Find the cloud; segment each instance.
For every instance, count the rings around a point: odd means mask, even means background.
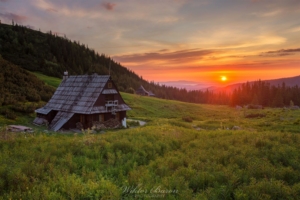
[[[46,11],[53,12],[58,12],[58,10],[53,8],[49,8],[45,10],[48,10]]]
[[[113,10],[116,5],[117,4],[107,2],[103,2],[105,3],[102,3],[102,7],[103,7],[108,10],[110,11]]]
[[[215,53],[221,51],[211,50],[192,49],[189,49],[185,50],[170,52],[165,52],[168,50],[160,50],[157,52],[139,54],[125,55],[117,56],[113,57],[119,62],[123,62],[128,63],[126,62],[132,63],[141,62],[160,61],[166,63],[166,62],[170,63],[191,62],[189,61],[199,60],[203,58],[205,56],[211,55]]]
[[[289,32],[293,32],[292,33],[296,32],[300,32],[300,26],[298,27],[296,27],[289,30]]]
[[[275,51],[270,51],[264,53],[289,53],[296,52],[300,52],[300,48],[296,48],[298,49],[283,49]]]
[[[18,23],[20,23],[26,21],[28,17],[24,16],[11,13],[0,13],[0,16],[8,20],[13,20]]]
[[[0,2],[8,2],[10,0],[0,0]]]
[[[273,54],[262,54],[258,56],[267,57],[280,57],[294,55],[290,53],[275,53]]]
[[[263,52],[258,56],[273,57],[280,57],[285,56],[294,55],[294,53],[298,53],[300,52],[300,48],[295,48],[297,49],[284,49],[272,51],[264,52]]]
[[[278,15],[283,11],[280,10],[276,10],[262,14],[263,17],[272,17]]]

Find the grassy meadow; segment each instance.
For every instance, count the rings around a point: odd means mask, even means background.
[[[38,72],[30,72],[32,73],[40,79],[44,81],[47,84],[56,88],[58,87],[61,82],[61,79],[53,77],[48,76]]]
[[[192,104],[122,93],[124,100],[132,109],[128,114],[128,118],[146,121],[146,125],[141,127],[115,130],[107,130],[103,133],[92,134],[89,129],[81,133],[64,134],[45,131],[45,127],[35,128],[35,133],[10,133],[6,131],[5,124],[15,123],[0,117],[0,199],[161,199],[298,199],[300,195],[300,111],[287,109],[239,110],[226,106],[204,105]],[[19,116],[16,123],[29,125],[33,117]],[[246,116],[261,116],[252,118]]]

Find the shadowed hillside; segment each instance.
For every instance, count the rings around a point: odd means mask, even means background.
[[[28,101],[32,102],[47,101],[50,99],[55,89],[54,87],[46,85],[43,81],[39,80],[36,76],[29,72],[3,59],[0,54],[0,94],[1,96],[0,101],[0,105],[9,105],[13,101],[19,101],[23,102]]]

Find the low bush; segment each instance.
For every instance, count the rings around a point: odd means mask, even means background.
[[[193,122],[193,121],[192,117],[188,116],[184,116],[183,118],[182,116],[182,120],[186,122]]]
[[[247,118],[261,118],[266,116],[266,114],[260,113],[250,113],[252,114],[248,114],[244,117]]]
[[[14,120],[18,117],[17,116],[13,111],[7,110],[5,114],[6,118],[13,120]]]
[[[24,113],[34,113],[35,109],[37,108],[37,104],[31,103],[26,104],[24,103],[18,103],[16,104],[11,107],[14,111]]]

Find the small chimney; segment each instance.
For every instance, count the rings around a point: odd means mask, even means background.
[[[66,80],[68,77],[68,71],[65,71],[63,76],[63,80]]]

